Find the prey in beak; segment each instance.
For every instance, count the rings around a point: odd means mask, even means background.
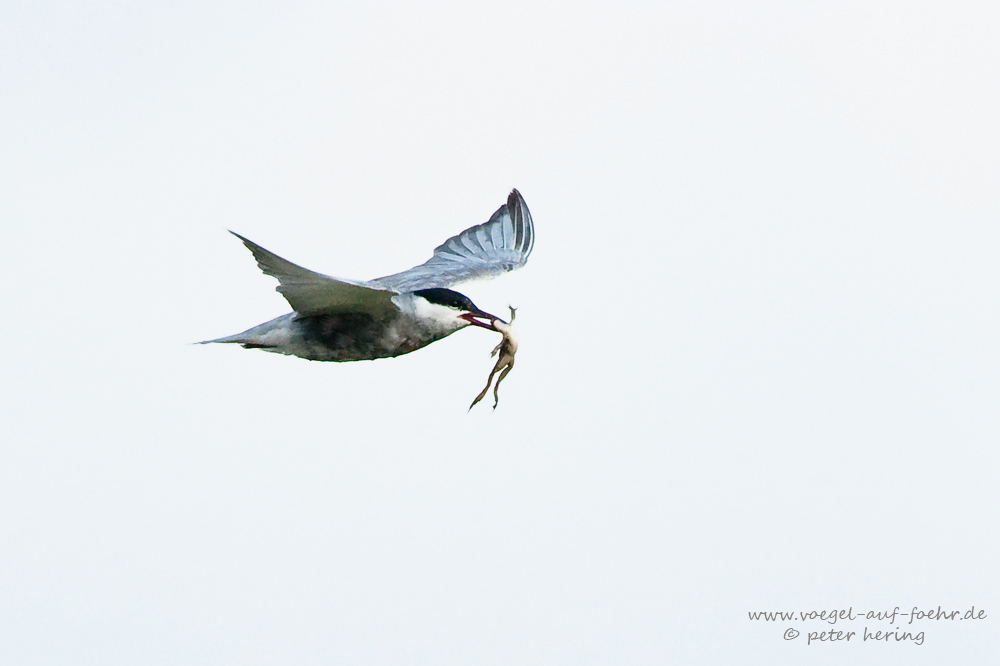
[[[498,404],[498,390],[500,384],[514,366],[514,358],[518,345],[512,324],[515,318],[516,309],[510,306],[511,316],[510,323],[506,323],[497,318],[492,318],[492,329],[502,333],[503,339],[491,353],[491,357],[499,353],[499,357],[489,376],[486,386],[469,407],[470,411],[488,392],[494,376],[499,371],[501,373],[494,387],[495,404],[494,411]]]

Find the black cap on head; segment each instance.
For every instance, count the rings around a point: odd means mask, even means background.
[[[460,293],[449,289],[441,288],[432,288],[414,291],[414,293],[430,302],[463,311],[474,312],[481,312],[477,306],[467,297]]]

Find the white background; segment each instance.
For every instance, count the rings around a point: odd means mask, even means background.
[[[1000,434],[1000,121],[1000,13],[994,3],[923,2],[558,4],[466,3],[53,2],[6,0],[0,7],[0,217],[3,227],[0,490],[0,661],[4,664],[988,664],[1000,650],[998,438]],[[474,328],[398,360],[333,365],[192,342],[237,332],[289,310],[229,228],[308,268],[349,278],[372,278],[420,263],[446,237],[487,219],[513,186],[523,192],[536,222],[538,244],[525,270],[462,290],[487,311],[517,305],[521,350],[494,414],[488,401],[465,413],[489,372],[496,335]],[[750,610],[909,610],[914,607],[987,610],[983,621],[923,622],[924,643],[804,643],[823,623],[751,623]],[[887,622],[854,621],[836,629],[887,629]],[[788,625],[804,632],[796,641],[781,639]]]

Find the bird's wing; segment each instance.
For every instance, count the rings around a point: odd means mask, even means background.
[[[487,222],[470,228],[439,246],[427,262],[405,271],[370,281],[373,286],[403,291],[447,287],[472,280],[492,278],[523,266],[531,253],[535,237],[531,215],[520,193],[515,189],[510,193],[507,203],[499,208]]]
[[[394,313],[399,310],[391,300],[398,292],[392,290],[334,278],[305,269],[278,256],[232,231],[253,254],[261,270],[266,274],[277,278],[280,284],[277,289],[299,315],[307,315],[342,312]]]

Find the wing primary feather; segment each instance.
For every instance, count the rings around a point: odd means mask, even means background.
[[[523,246],[524,234],[524,230],[523,217],[519,214],[519,209],[517,205],[516,195],[512,192],[508,200],[508,205],[509,213],[515,229],[515,239],[514,246],[516,250],[521,250]]]
[[[496,210],[487,222],[471,227],[447,240],[437,247],[429,260],[406,271],[383,277],[366,283],[372,287],[393,289],[399,291],[412,291],[420,289],[448,287],[477,279],[488,279],[521,267],[526,263],[534,242],[532,218],[520,193],[515,189],[510,192],[506,203]]]
[[[492,234],[488,235],[486,230],[482,228],[478,228],[476,232],[476,239],[480,247],[476,250],[486,250],[492,245],[491,240]]]
[[[280,257],[236,233],[231,231],[252,252],[260,269],[266,274],[278,279],[279,283],[277,289],[299,315],[345,312],[393,313],[399,310],[392,302],[392,297],[399,292],[381,286],[338,279],[306,269]]]
[[[469,252],[471,254],[468,256],[474,256],[480,248],[477,248],[473,239],[474,238],[473,234],[469,234],[463,233],[460,237],[461,242]]]
[[[517,189],[513,189],[509,198],[508,205],[516,214],[524,228],[524,240],[523,245],[519,247],[525,256],[529,255],[533,247],[534,237],[533,226],[530,215],[522,197]]]
[[[518,208],[522,217],[526,219],[525,230],[525,239],[524,250],[525,254],[530,253],[533,246],[534,237],[533,226],[528,219],[523,207],[519,205]]]
[[[311,271],[295,264],[278,256],[237,233],[230,230],[230,233],[237,237],[252,253],[261,271],[270,276],[280,279],[284,277]]]
[[[493,225],[489,232],[489,241],[493,247],[503,247],[503,237],[502,224],[498,225]]]

